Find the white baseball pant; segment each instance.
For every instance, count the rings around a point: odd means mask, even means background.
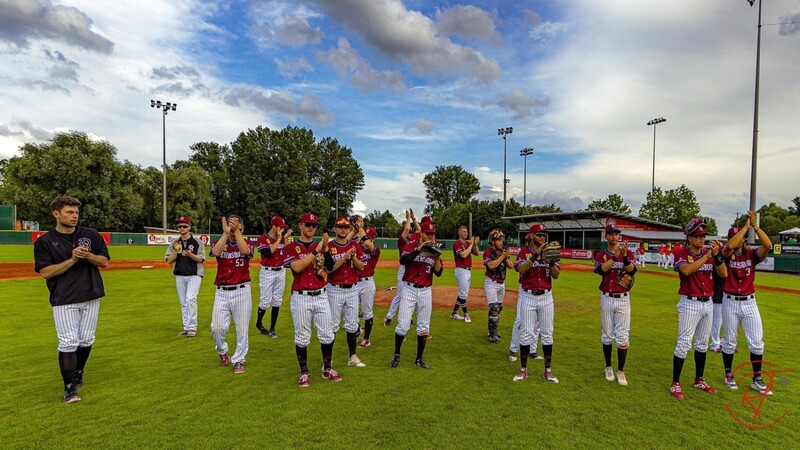
[[[294,326],[295,340],[295,345],[302,347],[308,347],[312,334],[312,323],[317,332],[318,341],[322,344],[331,344],[334,340],[332,315],[328,300],[327,293],[324,288],[319,291],[318,295],[308,295],[308,291],[293,291],[290,303],[291,312]]]
[[[415,311],[417,316],[417,335],[421,336],[429,334],[430,321],[432,304],[432,291],[431,287],[418,288],[407,284],[403,289],[399,310],[398,320],[395,332],[400,335],[405,336],[410,328],[411,318]]]
[[[542,345],[551,345],[553,341],[554,317],[554,303],[551,290],[547,290],[543,295],[535,295],[520,289],[519,296],[519,302],[518,306],[520,319],[520,330],[519,345],[534,345],[537,332],[541,337]]]
[[[466,300],[468,297],[471,280],[471,270],[464,268],[455,268],[455,277],[457,281],[459,290],[458,291],[458,298],[461,299]]]
[[[631,310],[629,293],[622,293],[620,298],[615,298],[605,293],[601,293],[600,304],[601,332],[601,340],[604,345],[609,345],[616,341],[618,348],[624,349],[628,347],[629,341],[631,318]]]
[[[237,334],[236,352],[230,357],[233,363],[245,362],[245,357],[249,348],[249,337],[248,332],[252,309],[252,296],[249,282],[240,285],[232,286],[238,289],[224,290],[222,285],[217,287],[212,312],[211,331],[212,337],[216,345],[215,349],[221,355],[228,353],[228,345],[225,339],[232,318]]]
[[[182,316],[183,328],[186,331],[192,330],[196,332],[198,319],[198,293],[201,285],[202,277],[197,275],[187,276],[176,275],[176,287]]]
[[[333,333],[338,332],[342,316],[344,316],[344,327],[347,332],[354,333],[359,329],[358,313],[359,295],[357,285],[353,285],[349,288],[344,288],[331,284],[327,284],[327,295],[333,320]]]
[[[376,293],[376,289],[373,277],[367,277],[359,280],[357,287],[358,291],[360,307],[363,314],[364,319],[367,320],[373,319],[374,298]]]
[[[266,310],[269,306],[277,307],[281,307],[286,281],[286,270],[282,268],[277,271],[265,266],[261,266],[259,277],[260,298],[259,299],[259,309]]]
[[[690,300],[686,295],[681,295],[680,299],[677,305],[679,317],[678,337],[675,350],[674,355],[682,359],[686,359],[688,352],[692,347],[692,342],[694,338],[694,347],[696,351],[703,352],[707,352],[713,313],[713,304],[711,300],[703,302],[695,300]]]
[[[89,301],[65,305],[53,306],[53,315],[58,341],[58,351],[63,352],[75,352],[78,347],[86,347],[91,346],[94,342],[99,310],[100,299],[95,299]]]
[[[493,303],[498,303],[502,304],[504,299],[505,291],[505,283],[498,283],[487,277],[485,279],[484,288],[487,300],[487,305],[491,305]]]
[[[733,299],[731,295],[724,293],[723,298],[722,309],[723,325],[724,329],[723,350],[726,353],[734,353],[737,345],[738,331],[739,323],[743,328],[750,352],[757,355],[763,355],[764,351],[763,332],[762,322],[756,301],[755,295],[750,295],[750,300],[738,301]]]
[[[406,285],[403,281],[403,277],[405,272],[406,266],[401,264],[398,269],[397,276],[396,292],[391,302],[389,309],[387,313],[386,319],[393,319],[399,307],[400,301],[402,294],[402,288]]]
[[[711,342],[710,346],[712,350],[717,348],[721,346],[721,338],[720,340],[722,325],[722,303],[713,303],[713,310],[712,323],[710,337]]]
[[[520,333],[522,321],[520,317],[520,313],[521,309],[518,302],[517,311],[515,320],[512,326],[511,339],[509,350],[515,354],[519,352],[520,338]],[[535,352],[535,346],[538,346],[538,342],[540,333],[540,330],[537,323],[534,333],[533,343],[531,345],[531,353]]]
[[[638,264],[640,267],[646,267],[646,259],[645,254],[637,254],[637,258]]]

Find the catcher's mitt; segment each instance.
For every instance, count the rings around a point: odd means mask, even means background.
[[[542,263],[549,264],[554,263],[560,261],[561,247],[558,241],[553,241],[548,243],[542,251],[540,259]]]
[[[441,256],[441,250],[432,242],[425,242],[420,250],[420,255],[427,257],[436,258]]]
[[[635,281],[633,274],[623,271],[622,270],[616,280],[617,285],[629,291],[633,286]]]

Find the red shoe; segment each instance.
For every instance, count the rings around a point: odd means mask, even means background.
[[[310,380],[309,373],[302,373],[299,379],[298,383],[299,387],[304,388],[309,386],[310,384]]]
[[[338,382],[342,380],[342,378],[333,368],[329,369],[323,370],[322,377],[329,380],[334,382]]]
[[[684,395],[681,389],[680,383],[678,382],[673,382],[670,388],[670,391],[671,395],[681,400],[685,399],[684,398]]]
[[[233,369],[234,374],[240,374],[245,372],[244,363],[242,362],[238,362],[234,364]]]
[[[703,377],[699,377],[701,378],[695,378],[693,385],[693,387],[704,391],[710,393],[714,394],[717,393],[717,390],[707,384]]]
[[[366,348],[370,346],[371,345],[370,340],[366,339],[365,339],[357,346],[360,348]]]
[[[220,364],[223,366],[228,366],[230,363],[230,359],[227,353],[224,354],[219,356],[220,360]]]

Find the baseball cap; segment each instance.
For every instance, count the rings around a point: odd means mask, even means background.
[[[533,235],[543,233],[547,233],[547,230],[548,231],[544,225],[538,223],[531,226],[528,233],[527,232],[526,239],[530,239]]]
[[[300,223],[310,223],[317,224],[319,223],[318,216],[312,213],[303,213],[300,219]]]
[[[373,238],[377,237],[377,232],[375,228],[370,227],[365,230],[366,236],[370,237],[368,238]]]
[[[684,234],[687,236],[704,236],[708,234],[706,230],[705,231],[706,225],[705,219],[698,217],[691,220],[687,224],[684,229]]]
[[[728,231],[727,238],[730,239],[735,235],[741,231],[741,228],[739,227],[733,226],[735,227],[731,227]]]
[[[271,219],[270,224],[272,226],[276,226],[282,228],[288,228],[288,226],[285,222],[283,218],[279,216],[276,216]]]
[[[336,227],[350,227],[352,226],[348,218],[342,217],[340,216],[335,220],[334,225]]]
[[[612,223],[607,226],[605,231],[607,235],[608,234],[617,233],[621,233],[621,229],[617,228],[616,224]]]
[[[175,221],[175,223],[185,223],[191,225],[191,221],[189,217],[187,216],[179,216]]]
[[[423,216],[420,222],[421,225],[426,223],[430,223],[432,224],[434,223],[432,217],[430,216]]]
[[[422,233],[431,234],[436,234],[435,226],[434,226],[433,222],[425,222],[421,224],[421,231]]]

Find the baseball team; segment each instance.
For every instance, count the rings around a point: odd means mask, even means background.
[[[314,327],[322,352],[322,379],[338,382],[343,378],[332,366],[333,345],[341,323],[345,331],[349,355],[347,366],[365,367],[356,350],[371,347],[375,285],[373,277],[380,255],[375,228],[366,228],[360,216],[336,218],[333,238],[326,233],[315,239],[320,224],[317,214],[304,213],[298,222],[300,234],[289,242],[293,232],[281,216],[272,217],[269,230],[254,245],[244,238],[245,223],[237,214],[221,218],[222,236],[211,245],[210,254],[218,262],[210,332],[222,367],[232,365],[234,374],[244,373],[252,311],[250,263],[256,249],[260,255],[259,300],[255,325],[260,333],[273,338],[285,287],[287,267],[292,275],[290,309],[293,323],[295,349],[300,372],[298,387],[309,387],[308,347]],[[685,226],[686,244],[672,248],[669,259],[679,276],[678,333],[673,359],[672,397],[684,399],[679,378],[690,349],[694,347],[695,375],[692,387],[710,393],[717,392],[704,379],[707,350],[721,352],[727,389],[739,389],[732,373],[739,325],[744,329],[753,370],[751,389],[765,395],[773,395],[760,374],[764,350],[762,324],[755,296],[755,268],[772,248],[769,238],[757,225],[756,214],[751,210],[746,225],[729,229],[727,244],[706,240],[706,222],[698,217]],[[78,225],[81,201],[61,194],[50,203],[56,227],[38,238],[34,245],[35,270],[47,281],[58,343],[58,360],[64,387],[63,403],[80,402],[77,390],[84,382],[84,369],[94,342],[100,302],[105,293],[99,270],[111,260],[104,240],[96,230]],[[543,380],[559,383],[552,370],[554,315],[553,283],[561,274],[560,258],[548,251],[548,229],[538,222],[530,227],[523,246],[513,261],[500,230],[491,230],[483,257],[487,306],[487,334],[489,343],[500,342],[499,326],[508,269],[519,273],[518,307],[511,331],[510,361],[521,361],[513,382],[528,378],[528,359],[544,360]],[[433,277],[442,276],[444,265],[436,244],[436,226],[428,215],[419,221],[409,209],[398,244],[400,256],[396,292],[383,323],[388,327],[397,315],[394,352],[388,366],[399,367],[402,347],[412,326],[417,327],[416,367],[431,369],[422,357],[430,334]],[[605,378],[625,387],[628,383],[624,370],[631,334],[631,289],[639,263],[613,223],[604,229],[608,247],[595,255],[593,271],[601,277],[599,311]],[[197,300],[206,256],[203,242],[191,234],[191,218],[182,215],[175,220],[180,234],[168,247],[164,258],[173,268],[183,326],[179,336],[189,338],[197,335]],[[458,293],[450,318],[471,322],[467,306],[473,255],[480,256],[479,237],[469,238],[468,227],[460,227],[453,247]],[[236,332],[236,349],[230,357],[226,336],[232,319]],[[746,246],[744,237],[751,228],[759,235],[760,247]],[[612,368],[612,350],[616,342],[617,369]],[[271,311],[268,328],[263,324],[267,310]],[[542,354],[536,353],[540,339]]]

